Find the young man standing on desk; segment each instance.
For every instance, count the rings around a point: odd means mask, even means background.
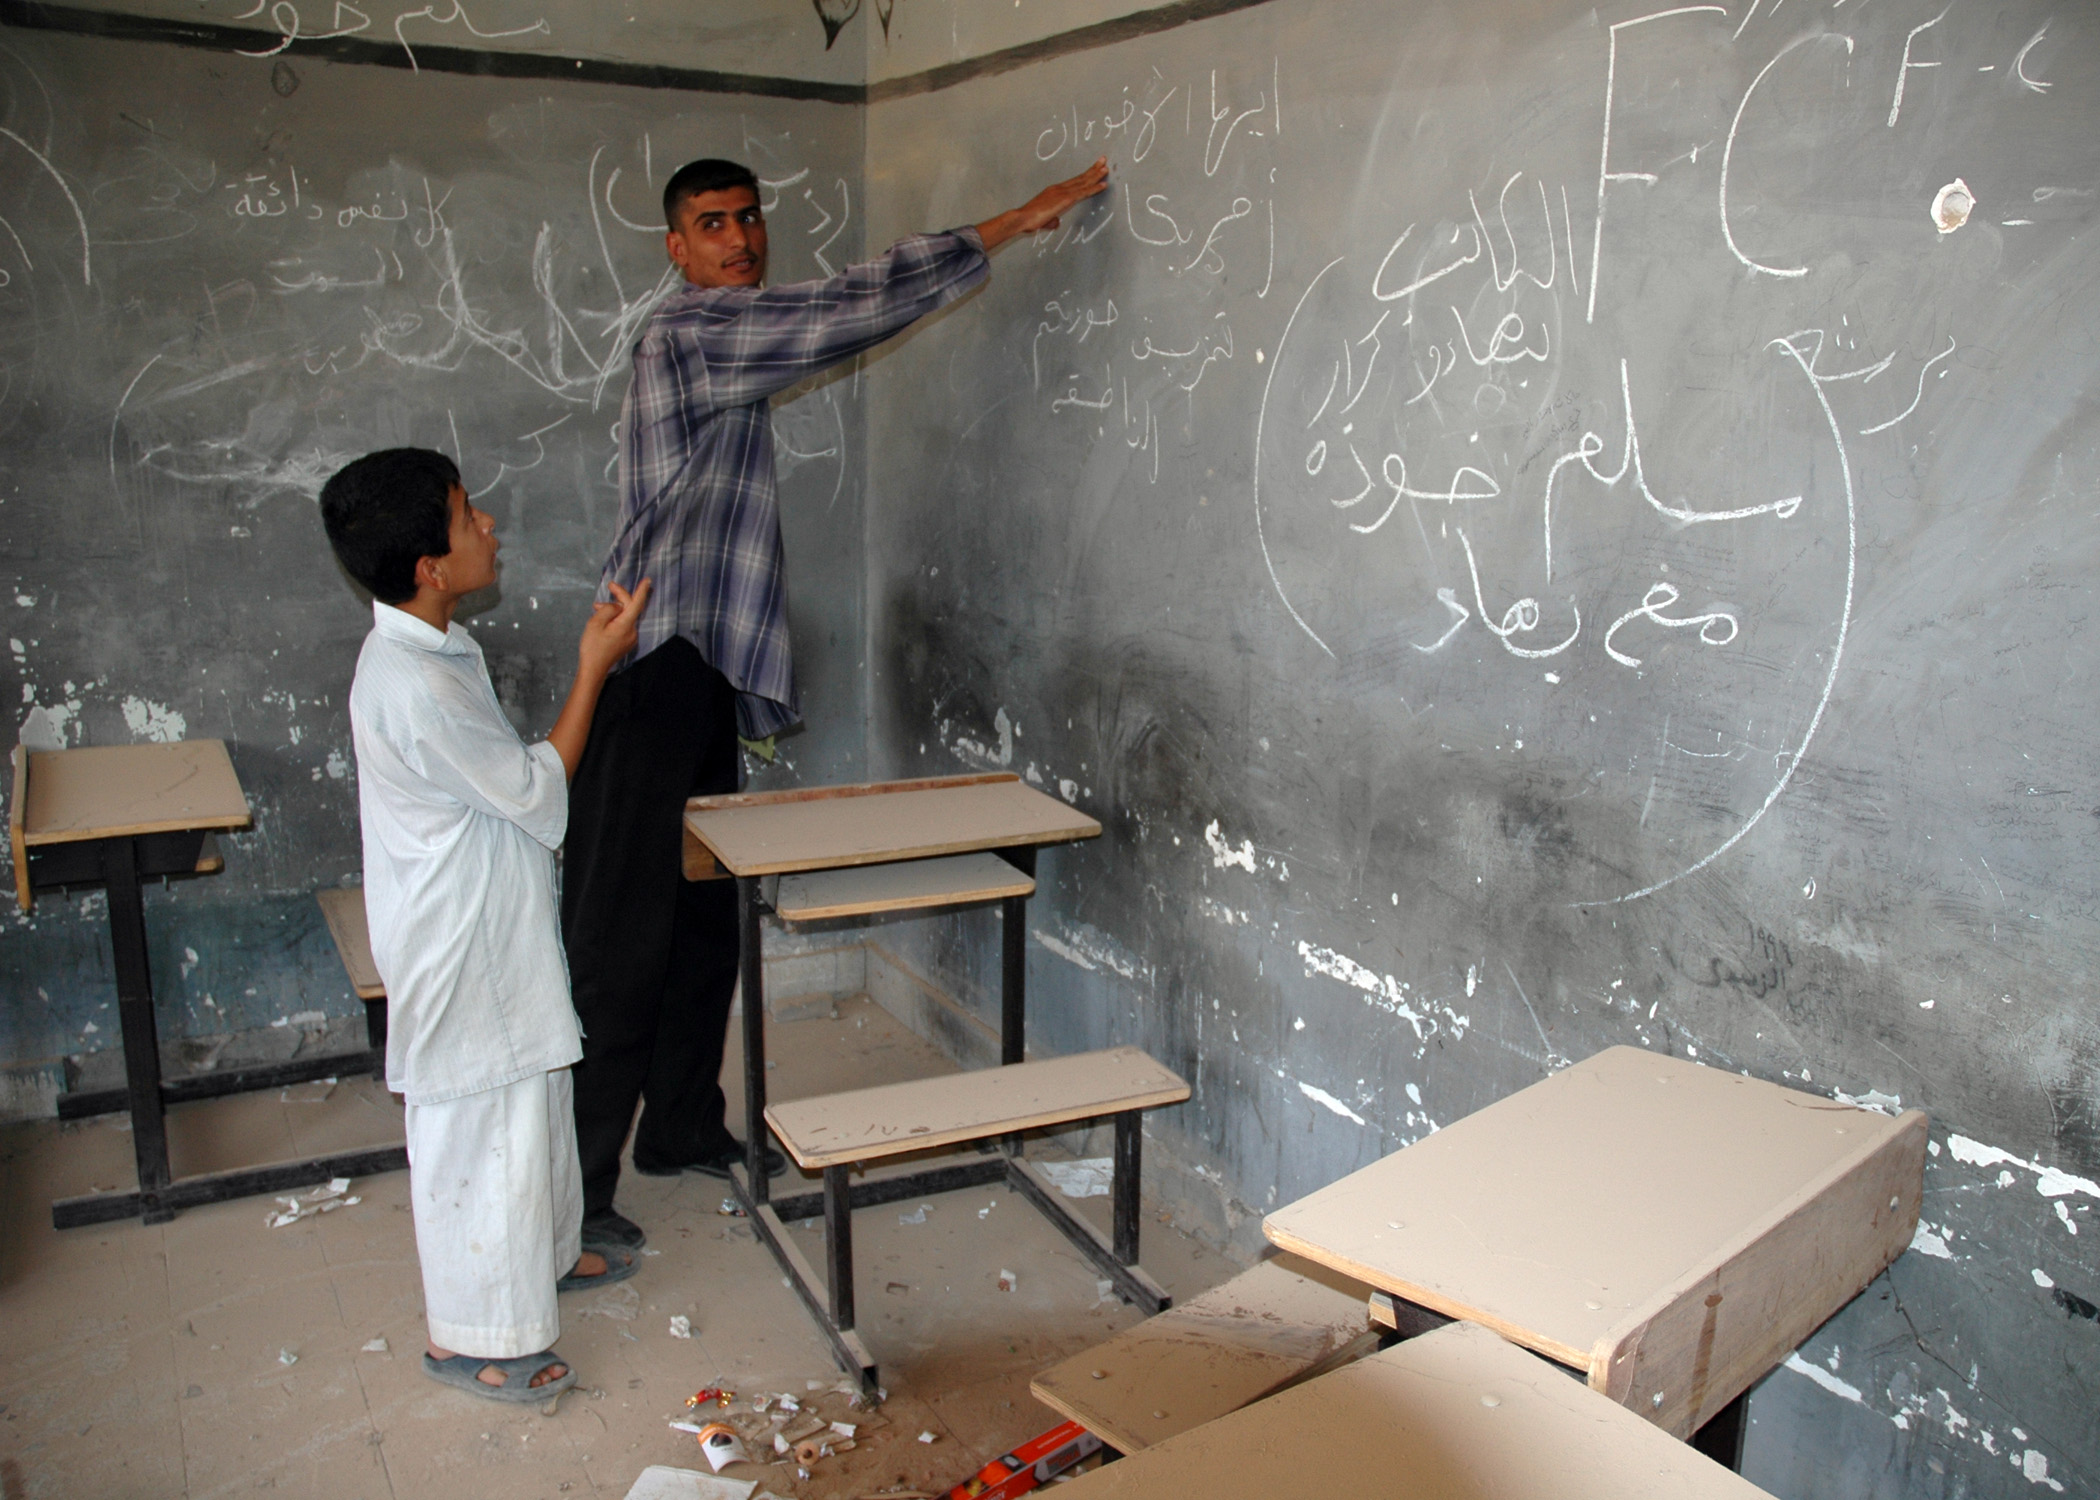
[[[643,328],[621,420],[621,521],[602,575],[600,598],[649,576],[657,590],[632,657],[607,683],[570,796],[562,917],[575,1003],[586,1033],[574,1091],[586,1244],[639,1247],[644,1234],[612,1207],[622,1148],[633,1124],[635,1168],[652,1176],[692,1170],[722,1177],[745,1150],[728,1132],[719,1078],[739,954],[734,882],[682,880],[680,815],[686,798],[739,790],[739,737],[762,740],[801,718],[788,641],[784,560],[776,499],[769,398],[874,346],[986,280],[989,252],[1016,236],[1057,227],[1062,215],[1107,186],[1106,160],[977,226],[906,238],[875,259],[822,281],[766,287],[767,231],[754,174],[736,163],[703,159],[679,169],[664,189],[668,253],[685,277]],[[769,1147],[768,1173],[785,1165]]]

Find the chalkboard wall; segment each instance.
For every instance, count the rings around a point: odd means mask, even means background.
[[[344,689],[364,614],[323,551],[310,497],[335,457],[386,441],[456,446],[507,537],[505,584],[474,622],[520,724],[550,719],[607,531],[621,344],[663,274],[649,203],[668,163],[705,150],[748,154],[772,184],[776,275],[803,276],[905,231],[975,220],[1105,152],[1116,185],[1057,234],[1002,251],[990,286],[851,372],[778,408],[797,641],[813,713],[779,780],[1008,766],[1103,818],[1106,838],[1046,857],[1029,956],[1035,1048],[1141,1042],[1193,1079],[1195,1101],[1151,1120],[1153,1184],[1184,1219],[1251,1248],[1261,1213],[1603,1046],[1627,1041],[1936,1122],[1923,1225],[1914,1248],[1756,1393],[1748,1471],[1779,1496],[2003,1496],[2100,1490],[2100,1050],[2093,679],[2100,27],[2076,7],[1759,0],[1682,7],[1198,0],[1147,10],[1086,0],[1068,32],[945,0],[854,11],[824,58],[804,6],[750,3],[729,19],[810,47],[750,93],[706,93],[706,59],[595,32],[588,53],[687,73],[578,66],[579,81],[343,66],[304,42],[270,59],[10,29],[0,43],[0,557],[12,594],[0,696],[48,711],[72,740],[226,735],[259,815],[221,876],[153,904],[170,1029],[217,1031],[350,1006],[309,897],[357,866]],[[102,929],[92,907],[48,903],[0,942],[0,1043],[18,1064],[110,1041]],[[993,992],[997,945],[965,919],[891,926],[882,937],[969,1002]]]
[[[0,675],[11,717],[41,707],[70,744],[184,736],[228,738],[257,822],[230,850],[226,873],[152,900],[157,982],[167,1034],[218,1033],[355,1009],[311,893],[355,876],[360,858],[345,693],[370,613],[328,555],[313,499],[338,463],[372,447],[413,442],[454,452],[503,537],[504,582],[471,618],[505,705],[527,732],[544,732],[559,704],[615,513],[612,429],[627,382],[627,340],[668,280],[660,220],[661,181],[681,160],[712,152],[746,156],[768,182],[778,274],[805,277],[860,253],[860,112],[842,105],[337,65],[296,55],[264,58],[15,31],[0,36],[0,558],[8,650]],[[812,722],[785,752],[802,773],[850,778],[862,765],[859,422],[850,379],[826,384],[777,409],[793,625]],[[105,931],[95,905],[52,898],[0,942],[0,1049],[17,1064],[95,1050],[114,1039]]]
[[[984,298],[917,336],[874,371],[870,520],[877,770],[1009,765],[1102,817],[1109,835],[1053,862],[1030,967],[1039,1047],[1141,1042],[1193,1079],[1195,1102],[1154,1129],[1215,1182],[1220,1215],[1239,1224],[1602,1046],[1630,1042],[1889,1107],[1923,1105],[1942,1130],[1919,1247],[1760,1397],[1757,1474],[1783,1494],[1957,1494],[2100,1485],[2100,1185],[2093,591],[2100,449],[2092,399],[2100,356],[2100,28],[2050,6],[1349,4],[1278,3],[870,110],[873,236],[948,220],[1107,153],[1114,191],[1058,234],[1006,253]],[[975,995],[989,951],[937,924],[918,949]]]

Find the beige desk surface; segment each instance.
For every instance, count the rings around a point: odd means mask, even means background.
[[[1633,1370],[1659,1359],[1654,1418],[1675,1429],[1703,1420],[1709,1406],[1754,1379],[1857,1291],[1907,1244],[1917,1216],[1927,1123],[1917,1110],[1895,1119],[1719,1070],[1625,1046],[1604,1051],[1269,1215],[1263,1229],[1275,1244],[1449,1316],[1476,1320],[1544,1355],[1590,1372],[1592,1384],[1631,1400]]]
[[[937,786],[915,786],[909,783],[819,790],[825,793],[780,800],[753,798],[697,799],[685,812],[686,827],[736,876],[751,876],[880,863],[1026,844],[1056,843],[1099,836],[1102,827],[1096,820],[1014,778]]]
[[[1756,1500],[1766,1493],[1557,1369],[1476,1325],[1456,1323],[1375,1354],[1087,1474],[1059,1491],[1071,1500],[1179,1496],[1216,1500],[1375,1495],[1400,1500]]]
[[[29,846],[113,836],[199,829],[225,830],[246,827],[251,815],[222,740],[197,740],[29,753],[23,838]]]

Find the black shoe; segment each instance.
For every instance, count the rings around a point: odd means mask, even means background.
[[[647,1242],[644,1230],[611,1207],[585,1216],[582,1222],[581,1243],[583,1249],[603,1251],[607,1247],[638,1250]]]
[[[717,1149],[682,1163],[662,1163],[637,1155],[634,1159],[635,1170],[643,1175],[663,1177],[677,1176],[688,1170],[727,1182],[731,1165],[745,1163],[748,1155],[746,1147],[733,1139]],[[767,1177],[780,1174],[787,1165],[785,1155],[768,1145],[762,1154]]]

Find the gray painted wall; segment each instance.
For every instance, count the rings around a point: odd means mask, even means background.
[[[314,507],[319,484],[347,456],[411,441],[453,450],[504,538],[504,582],[471,617],[504,703],[524,732],[544,732],[560,703],[615,512],[612,428],[627,379],[625,335],[667,281],[656,194],[671,165],[700,153],[743,153],[770,182],[776,273],[805,277],[860,253],[861,112],[848,106],[408,72],[14,32],[0,55],[0,273],[0,577],[1,699],[51,715],[70,745],[182,736],[226,738],[255,813],[255,830],[229,840],[227,871],[149,900],[164,1036],[234,1032],[355,1009],[311,893],[354,878],[360,862],[345,694],[369,611],[332,563]],[[860,418],[850,372],[778,407],[792,618],[810,717],[769,776],[857,777],[863,765]],[[54,1087],[60,1059],[115,1044],[106,928],[99,895],[9,916],[0,948],[0,1051],[31,1098]]]
[[[2100,29],[2044,7],[1733,8],[1652,20],[1570,4],[1274,4],[870,110],[871,237],[963,219],[1106,151],[1119,174],[1111,198],[1060,235],[1005,251],[985,294],[919,331],[874,368],[869,542],[875,772],[1009,765],[1102,818],[1104,839],[1058,855],[1033,910],[1032,1011],[1038,1048],[1140,1042],[1192,1078],[1195,1101],[1152,1129],[1242,1223],[1606,1044],[1640,1044],[1817,1091],[1931,1110],[1937,1135],[1918,1246],[1758,1394],[1751,1475],[1783,1495],[2007,1495],[2100,1488],[2100,1034],[2092,1007],[2095,900],[2091,598],[2100,464],[2090,401],[2100,343],[2091,189],[2100,175]],[[987,939],[952,923],[893,939],[966,998],[989,990]],[[1979,205],[1965,227],[1942,234],[1932,204],[1959,177]],[[1608,69],[1615,111],[1602,235],[1599,180]]]

